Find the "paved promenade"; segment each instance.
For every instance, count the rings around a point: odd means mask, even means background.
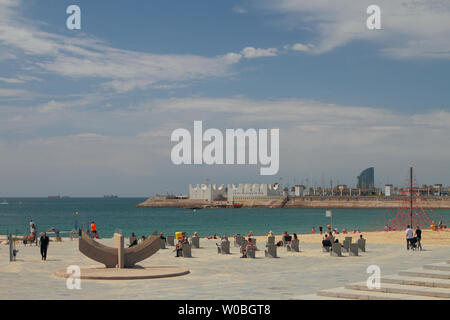
[[[201,249],[192,249],[193,258],[174,258],[173,246],[161,251],[140,264],[147,266],[167,265],[187,267],[191,274],[173,278],[144,280],[110,281],[83,280],[81,284],[82,290],[67,290],[65,280],[54,276],[55,271],[70,265],[89,266],[101,266],[79,253],[77,247],[78,241],[65,240],[61,243],[50,242],[47,261],[41,261],[38,246],[26,247],[19,245],[18,261],[9,263],[8,246],[0,244],[0,299],[296,299],[308,294],[313,294],[319,290],[343,286],[350,282],[365,281],[368,276],[366,272],[367,266],[375,264],[380,266],[382,275],[394,274],[402,270],[421,266],[426,263],[442,262],[448,260],[448,246],[431,246],[420,252],[405,251],[405,245],[383,244],[368,244],[366,252],[357,257],[334,257],[322,252],[319,244],[309,243],[300,243],[300,253],[286,252],[286,248],[278,248],[279,259],[264,258],[264,243],[258,243],[257,259],[241,259],[237,248],[231,247],[232,255],[218,255],[214,240],[201,240]],[[102,243],[112,246],[112,239],[104,239]]]

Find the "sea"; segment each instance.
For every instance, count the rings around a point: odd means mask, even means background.
[[[179,208],[149,208],[135,207],[147,198],[9,198],[0,198],[0,207],[0,234],[10,234],[25,235],[29,233],[29,223],[32,218],[38,228],[38,232],[48,231],[54,228],[58,229],[62,236],[69,236],[68,232],[78,226],[85,230],[94,220],[100,237],[112,237],[114,232],[118,231],[128,237],[133,231],[137,236],[150,235],[155,231],[170,234],[181,231],[191,235],[197,231],[201,237],[241,234],[246,234],[251,231],[256,235],[265,235],[270,231],[280,235],[284,231],[301,234],[311,233],[313,226],[318,232],[318,226],[323,224],[324,230],[331,221],[333,227],[341,231],[344,227],[348,230],[372,231],[389,223],[389,219],[396,210],[392,209],[331,209],[332,217],[327,217],[324,209],[316,209],[304,208],[300,209],[270,208],[199,209],[195,210]],[[430,218],[436,221],[450,221],[450,209],[426,210]]]

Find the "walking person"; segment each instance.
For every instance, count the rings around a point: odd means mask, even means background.
[[[40,238],[39,245],[40,247],[41,259],[45,261],[47,256],[47,251],[49,244],[49,238],[46,234],[46,232],[44,232],[42,236]]]
[[[412,239],[414,238],[413,234],[413,230],[411,229],[410,225],[408,225],[406,231],[407,250],[409,250],[411,243]]]
[[[415,235],[417,240],[418,248],[422,251],[421,241],[421,237],[422,231],[418,225],[416,228]]]
[[[321,224],[319,227],[319,231],[322,236],[323,231],[323,227]]]

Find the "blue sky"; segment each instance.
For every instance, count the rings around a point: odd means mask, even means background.
[[[408,165],[415,165],[418,183],[449,183],[450,55],[450,4],[442,0],[414,1],[380,0],[382,29],[370,31],[366,29],[367,8],[373,1],[280,0],[216,1],[33,1],[0,0],[0,173],[4,182],[0,188],[0,196],[44,196],[56,193],[81,196],[115,193],[125,196],[144,196],[156,193],[186,192],[188,183],[214,182],[221,183],[272,182],[282,178],[290,183],[312,180],[319,184],[322,176],[354,186],[358,173],[368,166],[374,166],[377,183],[403,184]],[[219,128],[280,128],[280,173],[275,177],[261,177],[256,166],[174,166],[170,160],[170,133],[177,128],[192,128],[193,120],[203,120],[205,126]],[[81,7],[82,30],[67,30],[65,9],[73,3]]]

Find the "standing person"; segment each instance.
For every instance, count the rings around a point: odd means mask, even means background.
[[[422,251],[421,241],[421,237],[422,231],[418,225],[416,228],[415,235],[417,240],[418,248]]]
[[[327,225],[328,233],[332,232],[331,231],[331,225],[329,224]]]
[[[323,226],[321,225],[320,224],[319,229],[320,234],[324,233],[323,232]]]
[[[413,231],[410,227],[410,225],[408,225],[406,231],[407,250],[409,250],[411,242],[411,241],[413,238]]]
[[[311,233],[312,231],[312,234],[315,234],[315,227],[313,225],[312,229]]]
[[[33,220],[30,220],[30,234],[32,241],[36,243],[36,245],[38,244],[37,233],[37,227]]]
[[[40,247],[41,259],[45,261],[47,256],[47,251],[49,244],[49,236],[48,238],[45,231],[42,236],[40,238],[39,245]]]
[[[36,224],[32,221],[34,220],[30,220],[30,233],[34,235],[35,237],[37,234],[37,229]]]
[[[91,230],[91,232],[95,234],[95,238],[98,238],[97,230],[96,229],[96,225],[94,221],[93,220],[90,226]]]

